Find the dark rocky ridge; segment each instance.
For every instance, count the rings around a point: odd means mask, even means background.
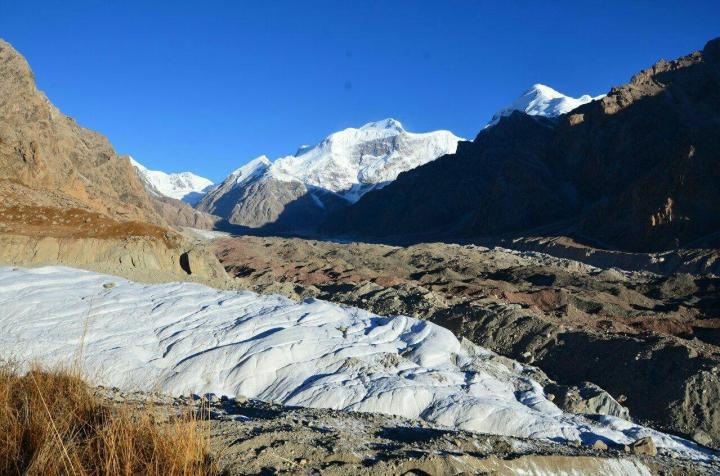
[[[634,76],[628,84],[612,89],[605,98],[582,106],[555,121],[515,112],[495,126],[482,131],[473,142],[460,143],[457,152],[405,173],[385,188],[368,193],[358,203],[327,221],[324,232],[380,239],[415,236],[414,241],[423,241],[428,234],[448,240],[530,233],[551,225],[553,234],[565,234],[607,247],[633,251],[654,251],[692,245],[697,240],[720,230],[720,103],[720,39],[710,40],[703,50],[670,62],[662,61]]]

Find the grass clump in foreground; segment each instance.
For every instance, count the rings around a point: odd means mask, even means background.
[[[94,395],[93,389],[74,373],[66,371],[49,371],[36,368],[23,375],[4,365],[0,370],[0,475],[28,474],[35,475],[214,475],[218,472],[209,452],[209,437],[202,421],[191,411],[184,415],[164,416],[150,408],[132,407],[128,404],[109,403]]]

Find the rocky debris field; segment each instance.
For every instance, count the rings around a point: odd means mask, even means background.
[[[564,388],[545,388],[562,408],[583,413],[580,394],[590,395],[599,385],[620,408],[625,407],[633,420],[692,439],[701,444],[717,448],[720,443],[720,278],[710,275],[673,274],[666,276],[650,273],[597,268],[580,262],[537,253],[485,248],[471,245],[425,244],[407,247],[352,243],[346,244],[296,239],[243,236],[213,240],[217,256],[239,285],[262,293],[280,293],[295,299],[313,296],[330,301],[359,307],[383,315],[408,315],[432,321],[475,343],[507,356],[535,365]]]
[[[646,438],[630,445],[611,447],[598,442],[594,447],[564,444],[459,431],[431,425],[426,422],[385,415],[283,406],[240,397],[230,398],[213,394],[173,397],[159,393],[123,392],[116,388],[97,387],[97,395],[115,404],[129,404],[131,408],[144,411],[150,408],[163,418],[192,411],[200,417],[201,424],[207,423],[212,450],[219,461],[223,474],[232,475],[312,474],[335,475],[353,474],[382,475],[408,474],[417,475],[446,475],[489,473],[501,475],[523,472],[534,474],[654,474],[679,475],[720,474],[720,467],[715,463],[691,462],[656,453],[653,442]]]

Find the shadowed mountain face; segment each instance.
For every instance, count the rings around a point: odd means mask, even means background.
[[[633,77],[630,83],[614,89],[606,96],[553,120],[515,113],[481,132],[472,143],[461,143],[455,153],[400,175],[398,179],[383,189],[369,193],[349,209],[329,219],[324,231],[368,237],[434,236],[448,239],[520,234],[542,226],[621,249],[651,251],[683,246],[720,230],[720,48],[720,38],[709,42],[703,50],[671,62],[662,61]]]

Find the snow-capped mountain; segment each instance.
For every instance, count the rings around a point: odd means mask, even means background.
[[[436,131],[425,133],[412,133],[405,130],[400,122],[392,118],[366,124],[359,128],[348,128],[330,135],[314,146],[301,146],[295,155],[282,157],[271,162],[266,156],[259,157],[233,172],[225,181],[205,196],[198,205],[199,209],[227,218],[230,223],[257,228],[274,222],[281,218],[293,228],[297,225],[307,226],[333,210],[353,203],[370,190],[381,187],[394,180],[401,173],[429,162],[443,155],[455,152],[460,138],[448,131]]]
[[[254,159],[232,172],[228,178],[223,183],[230,181],[235,185],[240,185],[260,176],[270,167],[272,163],[268,157],[263,155]]]
[[[270,172],[274,178],[283,181],[296,181],[338,194],[350,202],[354,202],[371,189],[394,180],[402,172],[422,165],[442,155],[455,152],[458,141],[463,140],[448,131],[437,131],[426,133],[415,133],[407,132],[399,121],[392,119],[387,119],[369,123],[359,128],[349,128],[330,135],[314,147],[302,146],[296,155],[277,159],[270,168]]]
[[[491,120],[486,127],[492,126],[498,123],[502,116],[508,116],[515,111],[520,111],[530,115],[536,115],[548,117],[555,117],[567,113],[580,106],[595,100],[601,99],[604,95],[593,97],[589,95],[584,95],[578,98],[574,98],[563,94],[548,86],[541,84],[535,84],[521,95],[514,102],[495,113]]]
[[[189,172],[171,173],[170,174],[160,171],[149,170],[130,156],[131,165],[135,166],[150,191],[168,197],[183,201],[192,205],[196,204],[209,189],[213,187],[213,182],[208,179]]]

